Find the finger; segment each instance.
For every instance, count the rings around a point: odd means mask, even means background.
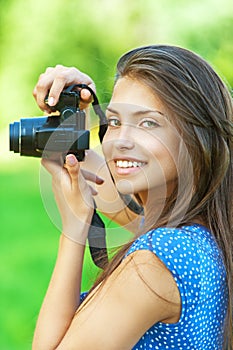
[[[41,74],[35,87],[33,91],[33,95],[38,105],[41,109],[46,111],[51,112],[50,106],[56,105],[59,99],[61,93],[64,88],[70,82],[72,75],[72,69],[65,67],[61,65],[57,65],[55,68],[49,67],[46,69],[45,73]],[[48,99],[48,105],[44,103],[45,97],[49,94]]]
[[[81,171],[84,178],[89,181],[93,182],[99,185],[100,185],[104,183],[104,179],[93,173],[89,171],[82,169]]]
[[[50,108],[44,101],[48,93],[49,87],[46,89],[42,91],[43,90],[40,90],[36,87],[33,91],[33,95],[40,109],[45,112],[50,113],[51,113],[51,109]]]
[[[87,75],[84,73],[73,67],[68,68],[60,65],[55,66],[55,74],[56,72],[55,78],[52,84],[50,89],[48,101],[50,106],[55,106],[58,101],[60,94],[65,87],[74,84],[84,84],[88,85],[95,93],[95,85],[91,78]],[[84,104],[89,104],[92,100],[92,96],[91,94],[87,89],[81,93],[81,99],[83,100]]]
[[[80,167],[78,162],[76,158],[73,154],[70,154],[66,156],[66,162],[64,166],[67,170],[70,176],[71,180],[71,185],[73,188],[77,188],[78,187],[78,183],[79,171]]]
[[[58,103],[61,92],[63,91],[67,84],[67,82],[65,77],[63,74],[59,74],[54,80],[50,88],[48,99],[48,105],[52,107],[54,106]]]
[[[77,82],[83,84],[88,85],[89,88],[95,93],[96,93],[96,89],[94,81],[86,74],[81,72],[82,71],[78,71],[79,75],[79,82]],[[85,90],[84,88],[83,90]]]
[[[84,73],[73,67],[66,67],[61,65],[57,65],[56,67],[52,68],[50,67],[46,69],[45,73],[41,74],[37,83],[33,91],[33,95],[36,100],[38,105],[41,109],[46,111],[51,112],[50,106],[56,105],[59,99],[60,94],[65,87],[74,84],[85,84],[89,86],[94,92],[96,91],[94,82],[89,76]],[[80,108],[84,110],[92,100],[91,93],[87,89],[83,89],[81,95]],[[48,93],[49,91],[48,101],[48,105],[44,104],[44,100]]]
[[[49,68],[46,69],[45,73],[41,74],[35,87],[33,91],[33,95],[38,105],[43,111],[45,110],[49,112],[51,111],[49,107],[44,101],[46,96],[47,96],[50,89],[53,83],[54,79],[54,68],[49,67]]]
[[[98,193],[98,191],[91,186],[89,186],[92,196],[96,196]]]
[[[88,103],[88,104],[92,102],[92,95],[90,91],[84,88],[83,90],[82,88],[80,95],[83,102]]]

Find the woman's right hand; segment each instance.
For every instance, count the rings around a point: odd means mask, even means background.
[[[73,84],[86,84],[96,93],[95,85],[92,79],[87,75],[83,73],[76,68],[72,67],[66,67],[61,65],[57,65],[54,67],[48,67],[45,72],[41,74],[35,87],[33,91],[33,95],[40,109],[47,112],[51,112],[50,106],[56,105],[59,99],[60,94],[64,88]],[[81,89],[81,95],[80,108],[85,109],[91,103],[92,99],[91,93],[86,89]],[[44,103],[45,98],[48,94],[48,105]]]
[[[42,164],[52,176],[52,182],[55,198],[61,217],[63,234],[73,240],[79,243],[85,243],[91,222],[94,209],[93,197],[98,193],[89,183],[100,185],[105,181],[98,176],[90,172],[80,169],[80,164],[72,153],[66,156],[66,163],[63,165],[63,159],[60,160],[42,159]]]

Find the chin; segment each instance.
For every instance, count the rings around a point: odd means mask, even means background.
[[[133,195],[140,194],[141,192],[143,193],[148,191],[148,190],[147,186],[146,189],[142,188],[142,186],[137,186],[139,185],[135,183],[125,179],[123,179],[116,181],[115,184],[118,191],[119,192],[124,195]]]
[[[116,183],[116,187],[118,191],[122,194],[123,194],[127,195],[125,194],[131,195],[135,193],[133,185],[130,181],[123,179],[122,180],[118,180]]]

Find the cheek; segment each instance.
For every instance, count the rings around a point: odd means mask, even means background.
[[[150,164],[151,166],[150,173],[154,173],[155,176],[162,177],[164,178],[165,182],[175,179],[177,176],[177,171],[178,163],[177,165],[178,153],[178,145],[175,143],[171,143],[171,145],[163,143],[161,140],[156,142],[154,141],[152,147],[148,142],[144,144],[144,147],[147,147],[148,150],[150,150],[150,160],[151,160]]]
[[[111,159],[111,153],[113,145],[112,141],[110,141],[110,139],[107,134],[108,133],[106,133],[103,140],[102,145],[102,149],[105,159],[107,160]]]
[[[114,149],[116,148],[116,143],[118,139],[119,141],[119,131],[117,130],[111,130],[107,129],[106,133],[103,139],[102,145],[102,149],[104,156],[106,160],[107,161],[111,160],[114,157],[112,157]]]
[[[109,153],[111,149],[113,144],[113,140],[112,133],[109,132],[109,130],[108,128],[104,136],[102,143],[102,149],[105,157]]]

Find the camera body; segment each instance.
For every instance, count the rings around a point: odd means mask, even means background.
[[[79,161],[83,161],[85,154],[85,150],[89,148],[89,130],[85,129],[86,118],[85,113],[79,109],[80,97],[79,91],[63,91],[60,95],[57,105],[51,108],[53,112],[59,112],[59,114],[53,113],[51,115],[43,117],[23,118],[18,122],[10,123],[10,150],[23,156],[42,157],[50,157],[54,154],[62,154],[64,158],[66,154],[70,153],[74,154]]]
[[[66,155],[70,153],[74,154],[79,161],[84,160],[85,154],[85,150],[89,148],[89,141],[90,135],[89,130],[85,130],[86,119],[85,112],[79,109],[80,97],[80,90],[71,91],[75,88],[84,88],[89,90],[93,98],[92,104],[95,112],[99,117],[99,138],[101,143],[107,128],[107,123],[105,115],[101,109],[97,98],[94,92],[86,84],[77,84],[69,87],[61,93],[57,105],[51,108],[53,113],[49,116],[41,117],[23,118],[9,125],[10,146],[10,150],[23,156],[40,157],[53,158],[62,155],[64,160]],[[88,235],[88,240],[91,253],[93,260],[98,267],[102,268],[107,263],[108,259],[106,244],[104,223],[95,210],[92,219]]]

